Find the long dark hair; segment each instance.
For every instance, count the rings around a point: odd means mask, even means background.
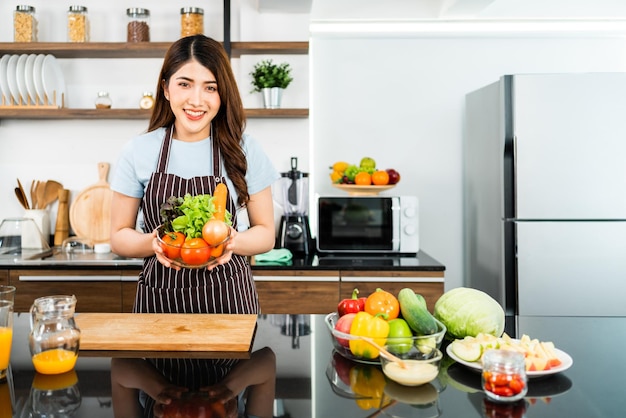
[[[243,106],[235,78],[230,65],[230,61],[221,43],[203,35],[197,35],[182,38],[172,44],[166,53],[157,84],[155,102],[149,125],[148,132],[172,125],[176,120],[169,103],[165,98],[164,89],[173,74],[189,61],[195,60],[211,71],[216,78],[218,91],[221,102],[220,108],[212,123],[212,139],[216,140],[221,153],[226,171],[236,189],[238,196],[238,204],[244,207],[249,200],[248,188],[245,179],[245,175],[247,171],[247,162],[242,146],[242,138],[246,122]]]

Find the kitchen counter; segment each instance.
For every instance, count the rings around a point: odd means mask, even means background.
[[[380,286],[395,294],[406,286],[423,295],[431,309],[444,290],[444,278],[445,266],[424,252],[412,255],[330,255],[294,256],[290,263],[267,262],[251,262],[262,311],[269,314],[318,314],[331,311],[342,298],[351,297],[353,289],[358,288],[361,294],[368,294]],[[16,312],[28,312],[33,300],[38,297],[54,294],[75,294],[79,301],[78,310],[84,312],[132,312],[135,295],[137,279],[144,259],[120,257],[113,253],[73,252],[54,251],[43,256],[37,253],[22,257],[0,255],[0,284],[10,284],[16,286]],[[298,311],[292,311],[293,300],[298,300]]]
[[[466,418],[495,416],[512,418],[599,417],[605,418],[622,417],[626,408],[626,399],[623,395],[622,373],[616,366],[623,355],[622,348],[626,343],[626,334],[617,331],[626,328],[626,318],[602,317],[571,318],[567,317],[537,317],[517,318],[518,334],[511,330],[512,335],[526,334],[541,340],[553,341],[558,348],[568,353],[573,359],[573,367],[559,374],[530,380],[528,394],[524,401],[513,405],[486,403],[480,389],[480,374],[446,358],[444,367],[435,382],[415,392],[423,395],[433,388],[435,396],[424,404],[411,406],[398,400],[379,412],[377,401],[355,400],[347,385],[340,382],[345,369],[333,367],[333,351],[329,333],[324,324],[323,315],[269,315],[260,317],[253,350],[268,346],[275,350],[277,361],[277,388],[275,405],[280,411],[273,415],[303,418],[363,418],[377,415],[381,417],[437,417]],[[74,394],[78,393],[80,404],[73,416],[113,417],[109,373],[110,358],[79,357],[76,368],[78,382]],[[28,318],[22,313],[16,320],[11,362],[11,384],[14,397],[14,416],[25,416],[31,400],[36,394],[32,386],[35,376],[27,349]],[[347,368],[363,367],[371,373],[377,366],[347,362]],[[365,387],[373,390],[380,389],[373,380]],[[0,392],[9,389],[8,384],[0,384]],[[387,381],[387,389],[393,388]],[[492,411],[502,411],[497,415]]]
[[[339,270],[337,269],[369,271],[392,269],[396,271],[445,271],[445,266],[421,250],[418,254],[410,255],[370,255],[366,254],[348,255],[295,255],[289,263],[269,262],[258,262],[252,261],[252,268],[259,271],[276,270]],[[38,252],[29,253],[26,257],[5,255],[0,256],[0,268],[47,268],[51,269],[60,268],[87,267],[92,268],[142,268],[143,258],[127,258],[111,253],[77,252],[65,252],[53,248],[53,251],[44,253]]]

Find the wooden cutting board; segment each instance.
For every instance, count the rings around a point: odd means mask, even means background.
[[[150,314],[116,313],[80,313],[75,316],[76,322],[81,331],[80,344],[81,355],[91,351],[107,352],[112,356],[151,356],[147,353],[171,353],[166,356],[179,357],[232,358],[249,358],[256,329],[257,315],[231,314]],[[175,352],[188,355],[169,355]],[[111,354],[112,350],[120,352]]]
[[[112,192],[108,183],[107,178],[109,170],[109,164],[101,161],[98,165],[99,178],[98,182],[86,188],[77,195],[72,204],[70,210],[70,224],[76,236],[80,238],[91,240],[94,244],[101,243],[105,243],[110,241],[110,228]]]

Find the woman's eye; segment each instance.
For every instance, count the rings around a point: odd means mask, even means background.
[[[184,87],[188,87],[189,85],[189,83],[185,82],[181,82],[180,81],[179,86]]]
[[[217,91],[217,87],[213,85],[209,85],[208,87],[207,85],[207,90],[211,92],[215,92]]]

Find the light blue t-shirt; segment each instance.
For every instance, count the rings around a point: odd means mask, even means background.
[[[126,144],[123,148],[119,159],[113,170],[110,184],[112,190],[131,197],[143,198],[148,183],[157,166],[159,153],[166,130],[165,128],[160,128],[153,131],[137,136]],[[167,172],[188,179],[198,176],[208,176],[213,175],[212,142],[210,137],[203,140],[194,142],[186,142],[173,139],[171,143]],[[248,187],[248,193],[252,195],[261,191],[275,182],[280,176],[261,147],[259,142],[249,135],[244,134],[242,144],[244,153],[247,159],[248,169],[245,177]],[[229,193],[236,203],[237,195],[235,189],[222,163],[222,172],[227,178]]]

